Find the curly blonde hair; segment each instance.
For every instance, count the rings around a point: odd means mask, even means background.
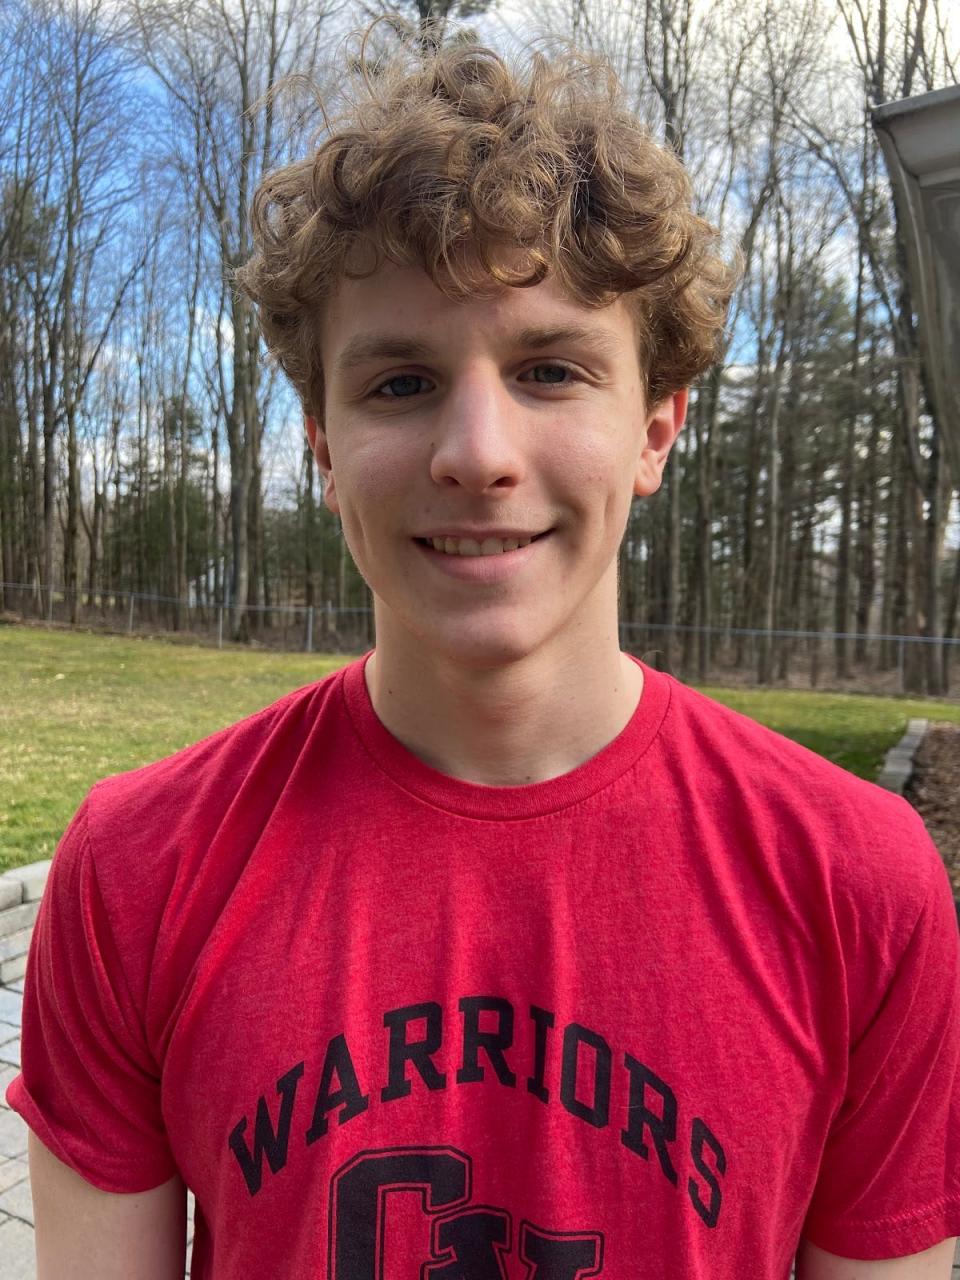
[[[616,76],[606,61],[571,51],[549,59],[538,53],[526,69],[512,70],[497,53],[476,44],[459,44],[410,59],[402,56],[355,75],[361,93],[350,96],[346,112],[330,123],[314,155],[265,175],[252,202],[255,254],[237,273],[238,286],[258,305],[266,344],[295,387],[307,412],[323,421],[323,384],[317,317],[342,277],[369,275],[385,262],[423,267],[436,285],[454,299],[485,296],[505,286],[528,288],[552,273],[567,293],[585,305],[601,307],[622,296],[634,312],[646,397],[651,404],[688,385],[718,359],[737,269],[719,257],[717,229],[692,211],[690,181],[677,157],[659,145],[624,105]]]

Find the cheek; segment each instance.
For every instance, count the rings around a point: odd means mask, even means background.
[[[344,537],[350,553],[363,577],[375,589],[382,588],[404,571],[399,538],[412,520],[411,496],[416,490],[414,448],[406,446],[399,432],[366,436],[357,430],[346,440],[341,436],[340,447],[331,457]]]
[[[620,435],[611,439],[612,433],[597,432],[587,436],[582,435],[564,451],[563,462],[568,482],[575,485],[579,502],[605,523],[613,519],[626,518],[632,499],[636,459],[628,443]]]
[[[359,521],[364,524],[376,518],[378,513],[396,497],[402,486],[398,482],[402,467],[401,459],[395,450],[385,449],[382,444],[357,437],[350,440],[349,446],[338,448],[331,458],[337,493],[345,526]]]

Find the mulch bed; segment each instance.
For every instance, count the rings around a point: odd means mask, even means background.
[[[905,796],[919,812],[945,863],[956,898],[960,899],[960,724],[932,721],[917,753],[913,775],[905,791]]]

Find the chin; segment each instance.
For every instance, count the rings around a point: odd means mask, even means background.
[[[434,652],[450,663],[472,670],[492,670],[509,666],[529,658],[543,646],[547,638],[540,630],[535,631],[529,627],[502,625],[484,626],[475,619],[458,626],[439,626],[432,632],[420,631],[418,639],[425,650]]]

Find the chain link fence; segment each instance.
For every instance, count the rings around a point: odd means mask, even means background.
[[[183,639],[222,647],[233,642],[237,621],[229,602],[199,602],[149,593],[119,590],[89,592],[14,583],[0,583],[1,616],[8,621],[35,621],[108,633]],[[283,651],[354,653],[373,645],[373,613],[370,607],[338,608],[329,603],[315,606],[279,604],[245,606],[240,627],[241,643]]]
[[[620,622],[620,647],[685,680],[709,684],[755,686],[759,684],[893,695],[910,693],[960,697],[960,639],[897,635],[691,626]],[[38,585],[0,582],[0,616],[9,621],[33,621],[116,634],[155,636],[223,646],[234,642],[236,620],[228,602],[203,602],[134,591],[70,591]],[[374,644],[374,621],[371,607],[339,607],[327,601],[322,604],[266,604],[245,606],[240,633],[243,644],[285,651],[360,653]]]
[[[620,646],[651,664],[695,683],[752,686],[762,685],[885,695],[918,694],[939,697],[960,696],[960,639],[875,633],[787,630],[620,623]]]

